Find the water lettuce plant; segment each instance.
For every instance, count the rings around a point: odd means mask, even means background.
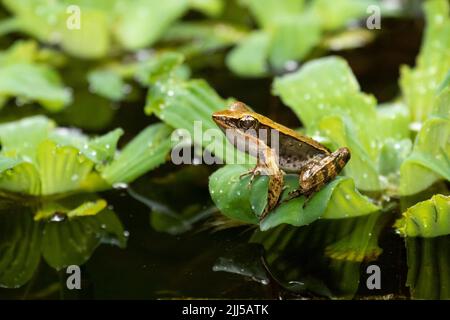
[[[39,49],[37,43],[33,41],[18,41],[6,51],[0,52],[0,107],[3,107],[9,98],[14,97],[17,104],[23,104],[30,101],[37,102],[50,111],[59,111],[71,102],[71,95],[70,90],[64,87],[59,75],[51,64],[55,64],[61,63],[64,58],[56,52],[48,49]]]
[[[115,48],[126,50],[136,50],[154,44],[171,24],[182,16],[190,9],[198,10],[205,13],[214,15],[220,12],[222,6],[220,0],[208,0],[204,1],[192,0],[170,0],[162,2],[157,0],[141,0],[137,1],[115,0],[87,1],[79,0],[71,1],[61,0],[57,1],[41,0],[12,1],[8,0],[2,0],[3,5],[14,15],[0,24],[0,30],[4,33],[16,31],[22,32],[43,42],[59,46],[69,54],[80,58],[91,59],[105,57]]]
[[[97,138],[90,138],[75,129],[57,128],[54,122],[42,115],[0,125],[0,139],[2,146],[0,154],[0,188],[5,191],[20,193],[35,196],[41,196],[88,191],[97,191],[107,189],[118,183],[128,183],[164,162],[170,149],[170,142],[167,138],[170,132],[169,128],[162,124],[151,125],[143,131],[120,152],[117,151],[117,142],[124,131],[117,129]]]
[[[88,216],[81,216],[65,219],[56,219],[52,221],[36,220],[33,206],[18,206],[17,203],[6,205],[2,199],[0,213],[0,235],[2,246],[0,246],[0,287],[15,288],[22,286],[32,278],[39,266],[42,260],[55,269],[60,270],[70,265],[82,265],[87,261],[98,246],[103,243],[116,245],[123,248],[126,244],[126,234],[120,221],[114,212],[108,209],[101,210],[99,214]],[[84,202],[88,199],[92,200],[92,196],[84,196],[80,198],[74,197],[65,202]]]
[[[228,55],[226,61],[229,68],[238,75],[250,77],[259,77],[284,70],[288,70],[296,67],[298,61],[302,61],[323,43],[326,36],[344,30],[349,21],[353,21],[368,15],[366,9],[375,4],[380,5],[377,1],[367,0],[338,0],[333,2],[332,10],[327,1],[315,0],[307,2],[302,0],[284,0],[280,1],[274,0],[267,1],[249,0],[242,0],[243,5],[247,7],[259,27],[241,39],[238,44]],[[383,12],[387,15],[387,10]]]

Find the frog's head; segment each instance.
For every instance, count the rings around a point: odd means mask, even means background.
[[[235,129],[245,131],[251,129],[257,129],[259,123],[256,117],[254,112],[247,106],[241,102],[234,102],[227,110],[220,111],[213,113],[212,118],[215,122],[222,130],[231,129]]]

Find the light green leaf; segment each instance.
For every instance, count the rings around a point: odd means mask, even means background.
[[[67,6],[62,7],[64,11],[60,14],[59,22],[47,41],[54,42],[56,32],[56,40],[66,52],[77,57],[88,59],[100,58],[108,54],[110,47],[111,38],[110,33],[110,23],[108,13],[110,12],[103,10],[98,10],[82,3],[80,6],[80,27],[68,28],[69,18],[76,19],[72,11],[72,15],[66,14]]]
[[[425,122],[420,132],[418,133],[412,154],[405,160],[400,169],[400,194],[405,195],[413,194],[421,191],[432,185],[436,181],[444,179],[450,181],[450,119],[436,118],[429,119]]]
[[[345,116],[351,119],[357,129],[370,130],[365,134],[368,135],[376,130],[371,125],[376,117],[376,101],[373,96],[362,93],[356,79],[346,61],[341,58],[335,57],[326,57],[306,63],[299,71],[285,76],[276,78],[273,87],[274,93],[280,96],[284,103],[290,107],[302,121],[307,128],[315,127],[323,117],[334,115]],[[363,132],[357,132],[359,136],[363,136]]]
[[[268,28],[272,25],[274,21],[278,20],[290,15],[298,14],[302,12],[304,0],[268,0],[264,1],[256,0],[242,0],[242,3],[248,7],[252,14],[256,19],[259,25],[263,27]]]
[[[400,83],[406,103],[411,111],[412,120],[419,123],[425,121],[430,113],[435,103],[436,95],[439,86],[450,69],[450,6],[447,0],[432,0],[424,3],[426,19],[426,25],[425,34],[420,52],[414,70],[406,66],[402,66]]]
[[[433,300],[450,300],[450,277],[448,271],[450,267],[450,235],[445,237],[425,238],[407,238],[406,241],[408,272],[407,277],[406,286],[409,287],[410,293],[412,299]]]
[[[223,10],[224,5],[224,1],[222,0],[189,0],[189,6],[193,9],[197,10],[209,16],[214,17],[220,15]]]
[[[370,5],[379,5],[378,1],[370,0],[335,0],[331,6],[328,0],[314,0],[312,3],[312,9],[320,19],[321,27],[327,30],[335,30],[344,27],[349,21],[358,19],[369,15],[367,11]]]
[[[10,158],[0,157],[0,189],[6,190],[11,192],[15,192],[32,195],[39,195],[42,193],[41,178],[35,165],[31,163]]]
[[[402,236],[413,237],[436,237],[450,234],[450,196],[445,196],[440,194],[436,194],[430,199],[419,203],[409,208],[402,214],[402,218],[398,219],[395,225],[398,231]]]
[[[222,110],[227,108],[227,103],[203,80],[197,80],[181,81],[177,79],[171,79],[167,81],[158,82],[149,89],[145,111],[149,115],[154,114],[170,126],[177,129],[181,139],[180,143],[187,143],[202,146],[216,156],[216,158],[211,158],[211,162],[218,162],[222,161],[234,163],[248,163],[249,156],[238,151],[229,143],[224,135],[212,120],[212,114],[216,111]],[[188,159],[192,160],[192,156]]]
[[[20,30],[44,42],[52,44],[59,44],[66,51],[75,56],[83,58],[97,58],[106,55],[109,49],[110,43],[110,22],[111,8],[105,7],[101,8],[92,3],[80,0],[76,0],[65,3],[65,1],[30,0],[18,1],[3,0],[3,4],[13,13],[17,21],[18,27]],[[69,5],[78,5],[80,12],[79,16],[73,11],[68,11]],[[77,20],[80,22],[79,28],[76,26]],[[68,27],[69,24],[74,27]]]
[[[63,87],[59,78],[55,71],[44,65],[18,63],[0,68],[0,97],[5,98],[15,96],[26,101],[36,101],[50,111],[59,111],[71,101],[71,95],[69,91]]]
[[[79,194],[54,200],[44,201],[35,213],[34,218],[35,221],[51,219],[56,215],[59,215],[61,219],[67,218],[71,219],[76,217],[89,216],[95,215],[105,209],[107,205],[106,201],[97,197],[97,196],[89,194]]]
[[[37,146],[48,137],[50,133],[55,127],[55,123],[49,119],[43,116],[34,116],[17,121],[6,123],[0,125],[0,136],[1,150],[3,155],[19,156],[21,158],[31,161],[35,159],[36,151]]]
[[[115,159],[111,164],[106,166],[102,172],[102,177],[111,185],[118,183],[129,183],[144,173],[164,163],[171,148],[171,142],[169,136],[172,128],[160,123],[149,126],[145,129],[128,144]]]
[[[301,60],[310,53],[311,50],[319,43],[321,34],[319,24],[315,16],[304,14],[305,15],[291,16],[286,16],[274,22],[269,32],[271,38],[269,52],[271,65],[277,70],[283,70],[287,62],[294,60]]]
[[[81,185],[93,168],[94,163],[79,152],[76,148],[68,146],[57,146],[52,140],[46,140],[39,145],[37,152],[37,165],[39,174],[41,178],[42,187],[41,191],[42,195],[47,195],[72,191],[79,189]]]
[[[265,32],[259,31],[255,31],[241,41],[226,57],[226,63],[229,69],[238,75],[250,77],[257,77],[264,76],[268,72],[267,59],[269,52],[270,36]]]
[[[114,101],[120,101],[125,97],[126,93],[126,86],[122,78],[116,73],[109,70],[95,70],[88,75],[88,79],[90,86],[91,91],[104,97]]]
[[[138,0],[133,2],[127,1],[120,1],[116,9],[119,19],[115,27],[115,35],[118,41],[127,49],[133,50],[152,45],[162,34],[168,27],[172,23],[184,14],[188,7],[188,1],[184,0],[167,0],[162,2],[158,0]]]

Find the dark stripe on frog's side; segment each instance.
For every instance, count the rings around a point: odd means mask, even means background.
[[[319,159],[328,155],[331,153],[328,149],[312,139],[301,135],[290,129],[279,125],[278,129],[274,130],[278,133],[279,143],[278,145],[279,149],[279,165],[281,169],[287,172],[298,172],[300,168],[313,158],[317,158]],[[261,124],[257,127],[258,138],[266,138],[269,147],[274,147],[271,140],[272,134],[272,129],[268,126]],[[266,137],[260,137],[261,133],[261,130],[266,130]]]

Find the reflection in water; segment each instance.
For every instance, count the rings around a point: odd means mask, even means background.
[[[266,232],[256,232],[251,239],[252,245],[256,243],[261,244],[266,250],[262,261],[268,276],[275,284],[281,287],[280,296],[294,294],[305,297],[350,298],[356,294],[363,278],[360,271],[363,264],[377,260],[382,251],[378,244],[380,233],[391,217],[386,213],[376,213],[368,216],[338,220],[326,220],[318,221],[308,226],[297,228],[285,225]],[[244,275],[261,281],[260,260],[249,254],[246,262],[242,262],[242,254],[237,254],[235,260],[230,257],[219,259],[215,266],[215,270],[225,271]],[[240,247],[238,251],[243,251]]]
[[[405,240],[407,251],[408,274],[407,281],[407,285],[410,290],[411,297],[415,299],[450,299],[450,236],[432,238],[408,238]]]
[[[62,209],[61,203],[75,203],[79,209],[80,201],[72,197],[69,201],[48,202],[20,207],[16,205],[12,207],[2,204],[0,211],[0,286],[9,288],[20,287],[30,280],[38,267],[42,256],[46,263],[56,270],[60,270],[70,265],[82,265],[88,260],[96,248],[102,243],[107,243],[125,247],[126,239],[122,225],[115,213],[106,208],[96,215],[80,216],[71,216],[66,214],[74,211],[67,208],[67,212],[55,211],[50,216],[48,208],[56,208]],[[37,220],[38,214],[43,212],[45,209],[47,213],[47,220]],[[85,200],[85,195],[80,197]]]

